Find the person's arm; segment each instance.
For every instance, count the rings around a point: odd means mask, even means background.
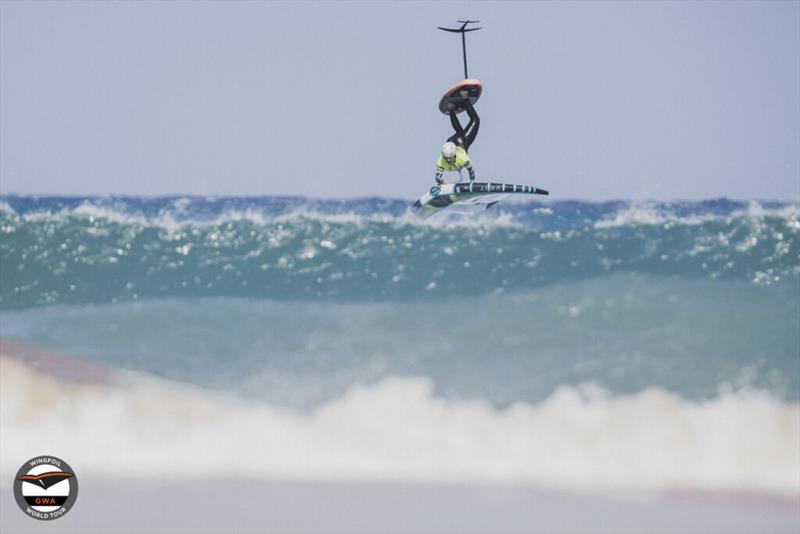
[[[474,181],[476,176],[474,169],[472,165],[471,159],[465,149],[461,151],[460,150],[457,158],[459,168],[466,168],[469,174],[470,181]]]
[[[438,185],[444,183],[443,174],[445,169],[442,162],[443,158],[441,155],[437,162],[436,167],[435,180]]]
[[[471,160],[467,160],[465,164],[465,168],[468,170],[470,181],[475,181],[475,172],[472,165]]]

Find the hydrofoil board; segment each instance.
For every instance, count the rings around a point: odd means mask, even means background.
[[[412,205],[422,216],[429,216],[457,203],[478,204],[484,204],[487,208],[496,203],[503,196],[510,194],[532,194],[549,195],[548,191],[533,186],[486,182],[466,182],[435,185]]]
[[[448,114],[448,104],[453,102],[455,114],[464,112],[463,101],[463,97],[459,94],[463,89],[469,92],[468,98],[473,105],[478,101],[482,93],[482,86],[480,81],[476,79],[465,79],[460,82],[448,90],[442,97],[439,103],[439,110],[444,114]]]

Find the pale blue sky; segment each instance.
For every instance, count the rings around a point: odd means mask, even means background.
[[[471,153],[479,178],[550,188],[554,199],[691,199],[717,197],[800,200],[800,2],[566,2],[562,3],[178,2],[1,2],[0,13],[0,189],[1,193],[108,194],[310,195],[320,197],[381,196],[415,198],[431,185],[439,147],[450,132],[449,120],[435,109],[441,93],[463,76],[459,38],[434,29],[465,17],[482,20],[483,30],[468,35],[470,74],[484,82],[484,94],[477,107],[483,125]]]

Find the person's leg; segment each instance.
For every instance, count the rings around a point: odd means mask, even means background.
[[[464,100],[464,106],[470,118],[470,121],[464,131],[463,139],[465,148],[468,150],[470,146],[474,141],[478,131],[480,123],[480,119],[468,98]]]
[[[449,115],[451,122],[451,124],[457,136],[463,137],[464,133],[464,130],[461,125],[454,110],[449,110]]]
[[[457,133],[451,136],[445,141],[450,142],[451,142],[457,145],[458,146],[464,146],[464,139]]]
[[[453,127],[456,133],[447,138],[449,142],[457,144],[459,146],[464,146],[464,130],[461,126],[461,121],[459,121],[455,111],[451,109],[448,114],[450,115],[450,123]]]
[[[447,141],[455,143],[458,146],[464,146],[464,130],[461,125],[457,117],[455,112],[451,109],[449,112],[450,119],[455,133],[448,138]]]
[[[475,138],[477,135],[480,123],[479,119],[474,120],[476,121],[471,122],[465,132],[464,143],[465,149],[469,150],[470,145],[474,142]]]

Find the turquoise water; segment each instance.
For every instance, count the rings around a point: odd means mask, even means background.
[[[0,302],[3,335],[109,363],[207,387],[229,390],[282,405],[311,407],[341,394],[354,383],[371,383],[387,376],[423,376],[432,380],[437,395],[452,398],[484,398],[497,406],[544,399],[560,385],[595,383],[615,393],[633,393],[657,385],[692,399],[712,397],[729,388],[757,387],[785,399],[800,399],[800,211],[796,204],[743,203],[723,200],[689,203],[523,203],[455,220],[422,222],[406,211],[408,202],[385,199],[330,201],[296,198],[56,198],[4,197],[0,218]]]

